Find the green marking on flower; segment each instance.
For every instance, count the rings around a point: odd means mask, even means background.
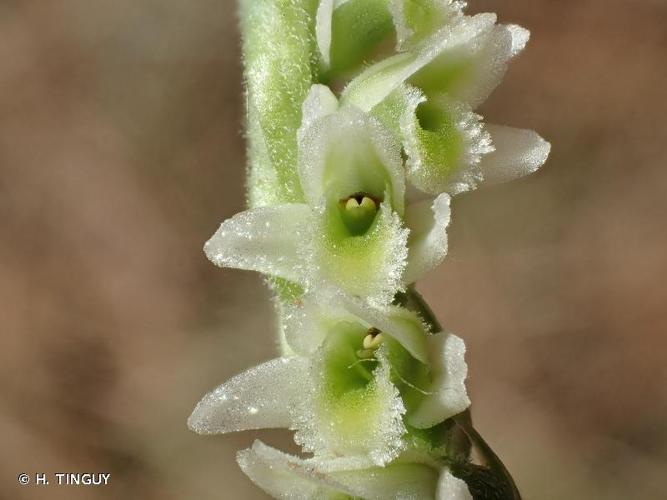
[[[404,262],[407,252],[407,230],[403,228],[400,220],[385,200],[376,210],[375,215],[367,201],[365,207],[354,207],[341,209],[340,202],[330,203],[324,214],[321,236],[317,240],[316,255],[322,275],[339,286],[352,295],[369,296],[369,292],[375,294],[394,293],[384,289],[388,283],[396,283],[400,278],[400,273],[396,276],[383,276],[378,269],[383,268],[391,272],[402,273]]]
[[[346,87],[342,99],[343,103],[352,103],[366,111],[370,111],[404,83],[411,83],[421,88],[428,94],[446,92],[465,101],[469,99],[476,105],[487,96],[499,81],[507,66],[507,62],[513,55],[513,30],[507,27],[495,25],[496,16],[492,14],[480,14],[472,17],[462,16],[432,37],[407,52],[394,55],[369,67]],[[495,43],[501,37],[504,43],[498,48]]]
[[[341,322],[333,327],[320,349],[320,363],[315,365],[315,373],[321,373],[321,383],[316,401],[315,417],[319,436],[333,452],[351,455],[377,455],[374,461],[384,461],[394,455],[400,444],[400,437],[405,431],[400,417],[403,412],[403,407],[396,390],[389,380],[389,375],[378,357],[359,358],[358,353],[369,330],[362,325],[352,322]]]
[[[440,94],[428,97],[418,89],[404,84],[391,94],[380,104],[373,109],[372,114],[393,131],[402,141],[407,158],[407,170],[408,178],[414,186],[423,191],[434,195],[444,192],[455,194],[475,188],[484,179],[479,165],[483,158],[494,150],[490,134],[481,123],[481,117],[477,115],[464,103],[454,101],[446,95]]]
[[[399,48],[403,49],[418,44],[444,26],[455,16],[461,15],[462,2],[449,0],[392,0],[392,11],[397,31]]]
[[[416,113],[418,127],[416,133],[416,137],[425,152],[431,166],[436,172],[437,177],[444,178],[460,165],[460,160],[464,151],[464,140],[455,120],[448,110],[430,100],[419,104]]]
[[[269,281],[279,300],[287,302],[295,301],[300,299],[304,292],[303,286],[285,279],[277,277],[271,277]]]
[[[472,77],[474,69],[475,62],[472,58],[455,55],[444,54],[416,73],[409,80],[410,83],[424,91],[426,94],[451,92],[464,82]]]
[[[332,19],[331,34],[330,66],[322,75],[323,81],[338,77],[345,73],[352,71],[368,58],[376,48],[394,32],[394,28],[391,15],[388,7],[389,0],[348,0],[334,10]]]
[[[391,367],[391,379],[394,384],[399,390],[408,415],[426,396],[430,394],[432,381],[428,365],[420,362],[410,355],[410,353],[398,342],[394,339],[388,337],[385,342],[389,363]]]
[[[418,405],[428,393],[431,383],[429,368],[411,356],[400,343],[373,327],[367,329],[358,323],[341,322],[330,331],[323,347],[324,371],[325,377],[323,397],[324,403],[334,416],[333,420],[339,425],[348,426],[356,419],[355,426],[368,429],[372,423],[357,415],[362,407],[366,407],[368,412],[380,411],[383,406],[377,399],[378,392],[373,373],[378,367],[378,351],[382,348],[390,373],[389,377],[392,384],[398,388],[403,402],[408,411]]]

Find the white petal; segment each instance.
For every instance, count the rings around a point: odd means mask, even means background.
[[[454,18],[462,15],[462,10],[465,6],[465,2],[450,0],[416,0],[390,0],[389,7],[392,14],[397,36],[397,50],[402,51],[422,41]],[[422,25],[415,19],[410,19],[405,4],[417,4],[423,15],[428,14],[422,20]]]
[[[408,53],[398,54],[370,67],[350,83],[343,93],[343,102],[353,104],[365,111],[369,111],[409,78],[440,56],[451,51],[462,50],[483,35],[491,31],[496,20],[496,15],[485,13],[471,17],[465,16],[451,26],[447,26],[436,35],[422,48],[416,54]]]
[[[507,72],[509,61],[523,50],[529,38],[529,31],[515,25],[497,25],[490,33],[479,39],[478,43],[470,47],[473,63],[469,78],[451,90],[452,97],[467,103],[474,109],[484,102],[500,83]]]
[[[530,31],[518,25],[509,24],[511,25],[506,25],[506,29],[509,30],[512,36],[512,48],[511,53],[512,57],[517,55],[524,50],[530,38]]]
[[[357,472],[344,472],[336,474],[332,474],[336,480],[343,484],[359,498],[374,500],[430,500],[434,498],[438,473],[427,465],[408,463],[395,463],[382,468],[374,468],[367,471]]]
[[[428,363],[428,347],[427,343],[428,329],[418,315],[406,309],[397,306],[373,307],[364,301],[337,291],[324,291],[320,290],[316,293],[308,293],[298,303],[286,304],[283,308],[283,318],[286,337],[288,344],[299,355],[308,356],[315,352],[326,336],[331,326],[340,321],[356,321],[369,328],[374,327],[396,340],[414,357],[424,363]]]
[[[491,135],[496,151],[483,158],[480,165],[484,178],[484,182],[490,184],[510,181],[532,173],[539,169],[546,161],[550,153],[551,145],[532,130],[527,130],[495,125],[488,125],[487,127]]]
[[[208,258],[218,266],[257,271],[269,275],[281,277],[292,281],[303,282],[308,270],[304,268],[304,261],[300,255],[301,249],[310,236],[312,228],[310,208],[304,204],[285,204],[268,207],[260,207],[242,212],[223,222],[219,229],[205,245],[204,250]]]
[[[337,111],[338,109],[338,100],[329,88],[324,85],[317,84],[312,86],[302,106],[302,121],[301,126],[298,131],[298,137],[301,142],[307,130],[318,120]]]
[[[447,469],[443,469],[438,480],[437,493],[436,500],[473,500],[467,485],[464,481],[453,476]]]
[[[244,473],[263,490],[275,498],[289,500],[304,500],[323,499],[335,493],[353,494],[332,478],[318,471],[316,466],[307,464],[304,460],[281,452],[270,447],[259,441],[255,441],[251,449],[244,450],[238,453],[237,460]]]
[[[256,440],[251,449],[240,452],[237,457],[237,461],[244,472],[260,487],[275,498],[289,500],[301,499],[306,500],[324,499],[341,494],[369,500],[425,500],[434,499],[439,475],[433,468],[419,464],[392,464],[382,468],[349,468],[331,467],[331,461],[312,459],[303,459],[280,452]]]
[[[188,420],[188,427],[199,434],[214,434],[266,428],[289,428],[292,423],[292,412],[298,401],[307,396],[309,388],[308,362],[302,358],[278,358],[255,367],[231,379],[208,394],[199,402]]]
[[[370,327],[374,327],[396,340],[416,359],[424,363],[428,363],[427,328],[421,319],[416,314],[401,307],[391,306],[381,308],[373,307],[359,300],[349,297],[341,298],[345,308],[357,318]]]
[[[440,264],[447,254],[448,246],[447,227],[450,221],[450,196],[443,193],[433,200],[424,201],[408,206],[406,213],[406,224],[410,230],[410,236],[408,242],[408,264],[405,272],[404,279],[406,284],[412,284]]]
[[[318,120],[304,132],[299,149],[299,175],[307,202],[313,207],[321,207],[326,196],[341,199],[359,192],[370,193],[381,199],[388,189],[391,196],[393,209],[402,214],[405,185],[400,150],[400,143],[376,120],[355,108],[348,107]]]
[[[430,390],[431,394],[424,399],[417,408],[408,418],[410,424],[418,428],[429,428],[443,421],[460,413],[469,407],[470,403],[465,386],[465,380],[467,376],[467,366],[465,360],[465,345],[463,340],[451,334],[441,333],[428,338],[430,345],[431,365],[433,377],[433,382]]]
[[[316,15],[316,38],[320,54],[325,67],[329,67],[331,58],[330,55],[332,32],[332,19],[334,7],[334,0],[321,0]]]
[[[282,307],[281,321],[287,345],[296,353],[303,356],[308,356],[314,353],[326,337],[330,323],[336,315],[339,309],[332,305],[321,295],[315,295],[308,293],[301,298],[298,302],[284,303]]]

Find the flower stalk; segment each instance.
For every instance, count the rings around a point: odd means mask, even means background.
[[[240,0],[247,96],[248,168],[248,209],[224,222],[205,246],[205,253],[215,265],[255,271],[265,275],[276,296],[280,355],[229,380],[201,399],[187,424],[201,435],[280,427],[291,429],[307,457],[290,456],[258,442],[237,456],[240,467],[257,485],[276,498],[334,498],[468,500],[521,498],[505,466],[472,426],[465,382],[467,375],[464,340],[444,330],[415,288],[415,283],[446,259],[451,197],[491,183],[504,182],[536,171],[546,160],[551,146],[533,131],[488,124],[475,111],[501,81],[510,60],[524,50],[529,32],[515,25],[498,25],[494,14],[465,15],[465,2],[446,0]]]

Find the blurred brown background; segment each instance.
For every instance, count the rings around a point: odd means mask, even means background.
[[[269,295],[255,274],[216,269],[200,250],[220,221],[243,208],[244,154],[238,34],[231,0],[96,0],[22,1],[0,0],[0,311],[2,339],[0,354],[0,499],[265,499],[237,468],[233,455],[258,435],[279,446],[289,442],[287,433],[250,433],[214,438],[197,437],[186,429],[185,419],[203,393],[242,369],[274,355]],[[420,287],[446,325],[468,341],[471,389],[477,426],[507,463],[528,500],[667,499],[666,299],[667,255],[667,98],[667,3],[663,0],[472,0],[473,11],[496,10],[502,21],[519,23],[533,30],[532,42],[483,110],[490,121],[537,129],[555,145],[548,166],[529,179],[456,198],[448,261]],[[17,473],[112,472],[111,486],[96,488],[17,486]]]

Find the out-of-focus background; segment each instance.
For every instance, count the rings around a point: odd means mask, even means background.
[[[0,413],[0,499],[266,499],[235,466],[234,453],[258,437],[284,447],[290,440],[286,431],[203,438],[188,432],[184,422],[204,392],[241,370],[274,355],[270,296],[256,274],[217,269],[205,259],[200,248],[221,221],[244,206],[244,151],[239,43],[233,1],[119,0],[0,1]],[[472,11],[498,11],[501,21],[523,24],[534,32],[528,50],[514,62],[504,83],[482,109],[489,121],[536,129],[553,143],[553,154],[545,169],[528,179],[456,198],[448,259],[420,288],[446,326],[467,340],[475,424],[506,462],[528,500],[667,499],[667,386],[667,130],[667,3],[663,0],[472,0]],[[20,472],[111,472],[111,486],[94,488],[17,486]]]

